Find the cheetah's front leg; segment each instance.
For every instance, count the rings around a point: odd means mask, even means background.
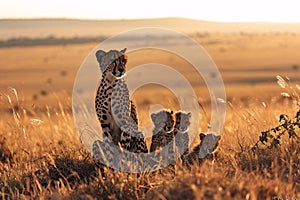
[[[138,124],[138,120],[136,107],[133,102],[134,101],[130,101],[130,116],[136,124],[137,126]]]

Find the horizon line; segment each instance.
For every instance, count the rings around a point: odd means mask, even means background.
[[[211,20],[199,19],[183,17],[152,17],[146,18],[148,17],[140,18],[86,18],[66,17],[62,17],[56,16],[58,17],[0,17],[0,20],[65,20],[84,21],[129,21],[146,20],[150,20],[169,19],[179,19],[197,21],[202,22],[221,23],[264,23],[283,24],[300,24],[300,22],[292,22],[272,21],[219,21]]]

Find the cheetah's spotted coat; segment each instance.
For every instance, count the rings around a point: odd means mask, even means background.
[[[136,108],[130,99],[129,92],[125,81],[123,78],[126,72],[127,57],[125,53],[126,49],[120,51],[114,50],[107,52],[100,50],[96,51],[96,57],[102,73],[102,78],[99,85],[95,99],[95,106],[97,115],[102,127],[103,137],[103,142],[99,141],[95,141],[93,145],[93,153],[97,158],[104,155],[99,155],[100,152],[99,145],[102,149],[109,163],[119,159],[115,155],[119,153],[118,147],[121,146],[123,150],[139,152],[148,152],[147,147],[145,150],[146,145],[140,145],[144,142],[138,131],[138,120],[136,112]],[[133,142],[137,140],[140,142]],[[116,147],[118,148],[111,148]]]

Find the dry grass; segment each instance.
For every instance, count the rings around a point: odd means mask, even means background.
[[[175,171],[175,176],[171,173],[154,173],[143,175],[138,178],[132,174],[126,174],[110,170],[105,167],[103,172],[99,164],[83,146],[79,140],[73,122],[70,105],[58,101],[57,106],[47,107],[45,111],[34,111],[22,107],[23,103],[16,94],[16,90],[12,90],[6,94],[3,94],[2,102],[10,100],[10,112],[2,115],[6,120],[2,120],[0,126],[0,136],[7,139],[1,145],[1,151],[11,153],[11,158],[0,161],[1,170],[0,177],[1,195],[2,199],[26,199],[37,198],[55,199],[59,198],[76,199],[198,199],[271,199],[276,196],[300,198],[300,172],[299,168],[300,156],[300,145],[285,139],[280,148],[273,149],[261,149],[256,155],[245,153],[258,138],[260,131],[276,124],[276,117],[284,110],[287,114],[291,114],[295,111],[292,107],[292,102],[288,100],[281,101],[273,99],[266,103],[267,107],[261,106],[261,102],[249,100],[250,108],[241,108],[246,101],[235,100],[230,102],[224,131],[217,155],[213,160],[208,160],[200,166],[193,166],[190,172],[179,165]]]

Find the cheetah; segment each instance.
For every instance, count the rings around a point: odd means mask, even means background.
[[[174,131],[173,133],[174,125],[174,120],[173,111],[167,110],[163,110],[159,112],[151,114],[151,118],[154,125],[154,128],[152,136],[152,140],[150,148],[150,152],[157,152],[157,154],[158,160],[163,159],[161,160],[166,161],[168,160],[172,162],[174,158]],[[167,151],[168,152],[160,150],[167,146],[168,145]]]
[[[217,135],[213,133],[209,133],[205,134],[201,133],[199,135],[200,140],[200,144],[199,144],[191,150],[188,154],[184,155],[183,160],[183,166],[185,166],[190,169],[190,166],[195,163],[197,163],[199,166],[204,160],[205,159],[214,154],[214,152],[218,146],[219,141],[221,137],[220,135]]]
[[[189,142],[189,134],[188,134],[190,123],[191,125],[191,113],[189,112],[187,113],[179,111],[180,112],[176,112],[175,117],[174,135],[175,137],[175,152],[182,158],[184,154],[185,154],[188,152]]]
[[[92,148],[93,155],[99,160],[103,162],[104,160],[110,164],[118,162],[119,161],[118,156],[123,150],[137,152],[148,152],[144,139],[138,131],[138,119],[135,106],[130,99],[129,92],[126,82],[123,78],[126,73],[126,64],[128,59],[126,53],[125,55],[126,48],[120,51],[112,50],[105,52],[99,49],[96,53],[96,57],[102,73],[102,78],[98,87],[95,99],[95,103],[96,113],[101,125],[103,134],[103,141],[97,140],[93,143]]]
[[[127,57],[125,53],[126,49],[120,50],[122,51],[113,50],[106,52],[99,50],[96,53],[96,58],[99,63],[102,74],[102,78],[98,88],[95,100],[96,113],[101,124],[102,130],[104,136],[109,138],[116,146],[121,145],[122,148],[129,150],[130,148],[130,134],[133,132],[137,132],[138,128],[138,120],[136,112],[136,108],[132,101],[130,100],[129,91],[125,82],[123,78],[125,76],[126,70]]]

